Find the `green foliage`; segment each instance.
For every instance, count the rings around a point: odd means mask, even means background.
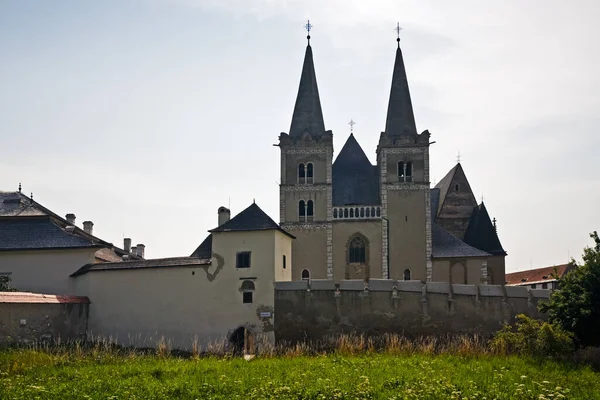
[[[590,236],[596,244],[592,247],[585,247],[583,255],[583,265],[577,266],[572,262],[575,269],[559,280],[559,289],[552,294],[549,302],[541,305],[541,311],[548,313],[550,321],[559,325],[563,328],[574,333],[578,342],[583,345],[600,346],[600,238],[595,230]]]
[[[478,399],[515,399],[600,398],[600,374],[585,366],[553,361],[540,362],[525,356],[498,356],[482,354],[475,356],[417,354],[399,355],[377,353],[342,356],[338,354],[315,356],[256,358],[248,362],[238,358],[207,357],[197,359],[134,353],[96,352],[89,349],[79,349],[68,352],[58,352],[15,349],[0,351],[0,399],[7,399],[236,399]]]
[[[514,329],[511,325],[505,325],[501,330],[496,333],[494,337],[490,342],[490,348],[494,353],[527,355],[535,357],[549,357],[554,358],[564,356],[572,353],[574,349],[573,336],[571,332],[566,331],[559,326],[543,321],[532,319],[522,314],[516,315],[516,321]]]
[[[6,275],[0,275],[0,292],[3,292],[16,291],[17,289],[10,286],[11,278],[10,276]]]

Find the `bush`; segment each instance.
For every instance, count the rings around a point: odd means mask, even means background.
[[[564,356],[572,353],[574,349],[573,334],[565,330],[558,325],[543,321],[532,319],[522,314],[516,316],[516,326],[506,325],[499,331],[494,336],[490,342],[490,348],[493,352],[503,354],[515,354],[528,355],[536,357],[547,357],[554,358]]]

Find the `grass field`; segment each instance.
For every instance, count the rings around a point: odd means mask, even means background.
[[[600,374],[587,367],[547,361],[541,362],[516,356],[407,354],[403,355],[379,354],[266,357],[247,361],[237,358],[189,358],[165,357],[135,353],[51,352],[40,350],[2,350],[0,354],[0,399],[233,399],[237,398],[318,399],[594,399],[600,399]]]

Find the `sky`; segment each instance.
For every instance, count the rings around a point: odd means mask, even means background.
[[[440,180],[456,163],[458,155],[478,202],[482,197],[491,216],[497,219],[499,236],[507,253],[507,272],[566,263],[571,256],[579,260],[583,247],[591,244],[589,233],[600,228],[600,135],[600,47],[599,2],[595,0],[489,0],[383,0],[379,1],[347,0],[0,0],[0,191],[16,190],[19,184],[39,202],[59,214],[76,213],[78,226],[85,220],[94,221],[94,234],[121,247],[125,236],[146,245],[146,258],[188,256],[217,224],[217,207],[229,206],[234,216],[254,201],[274,219],[278,221],[279,179],[278,133],[289,131],[306,43],[304,24],[310,18],[314,60],[326,128],[333,131],[336,155],[348,137],[350,118],[357,122],[353,133],[373,163],[379,135],[384,129],[396,44],[395,23],[402,25],[401,41],[418,131],[431,131],[430,163],[432,184]]]

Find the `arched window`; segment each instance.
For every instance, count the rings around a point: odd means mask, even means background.
[[[354,210],[352,207],[350,210],[350,217],[353,218],[354,216]]]
[[[454,189],[457,193],[460,189],[460,188],[459,184],[455,184]]]
[[[303,222],[304,221],[306,220],[306,204],[304,200],[300,200],[299,203],[298,213],[299,217],[299,221]]]
[[[361,207],[360,212],[360,216],[361,218],[365,217],[365,208],[363,207]]]
[[[303,269],[301,275],[302,280],[306,280],[306,281],[310,280],[310,273],[308,269]]]
[[[298,166],[298,182],[302,184],[303,183],[305,183],[306,173],[305,165],[304,163],[300,163]]]
[[[370,213],[370,209],[368,206],[366,209],[366,217],[370,217],[371,216]]]
[[[339,210],[335,209],[333,211],[333,218],[338,218],[338,211]]]
[[[308,221],[312,221],[314,216],[313,200],[308,200],[306,204],[306,220]]]
[[[405,166],[405,181],[408,182],[412,182],[413,168],[413,166],[411,162],[407,162]]]
[[[255,286],[253,282],[249,280],[244,280],[241,286],[240,290],[242,293],[242,297],[243,303],[247,304],[253,302],[253,293],[255,289]]]
[[[344,218],[348,218],[348,210],[346,207],[344,210]]]
[[[307,163],[306,166],[306,183],[308,184],[312,184],[313,182],[313,164],[311,163]]]
[[[400,179],[400,181],[404,181],[405,171],[405,165],[403,161],[399,161],[401,162],[398,162],[398,176]]]
[[[411,280],[411,271],[409,269],[405,269],[404,274],[404,280],[409,281],[407,280]]]
[[[356,237],[351,240],[348,249],[348,263],[359,263],[366,264],[366,244],[364,240],[360,237]]]

